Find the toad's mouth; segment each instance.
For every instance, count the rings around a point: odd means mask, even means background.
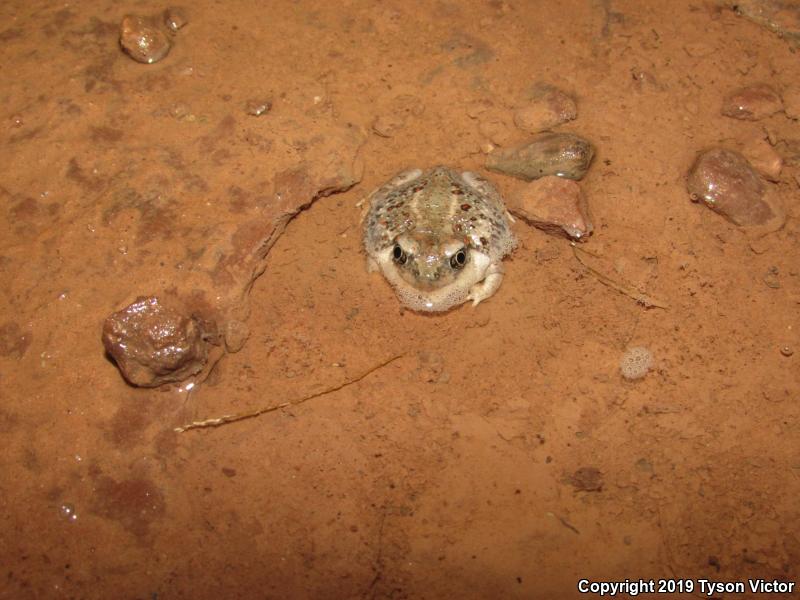
[[[470,248],[468,260],[462,269],[453,271],[446,276],[424,278],[415,274],[413,269],[403,267],[394,263],[388,252],[381,264],[383,274],[392,286],[401,302],[412,310],[426,312],[439,312],[448,310],[466,301],[473,286],[484,280],[491,261],[488,256]]]

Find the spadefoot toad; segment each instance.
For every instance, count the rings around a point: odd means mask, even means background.
[[[442,165],[427,170],[415,169],[402,172],[371,194],[364,222],[364,242],[370,271],[380,270],[393,287],[402,303],[413,310],[431,312],[448,310],[469,300],[475,305],[493,295],[503,280],[502,259],[514,249],[516,240],[510,228],[511,219],[498,192],[491,183],[472,172],[458,172]]]

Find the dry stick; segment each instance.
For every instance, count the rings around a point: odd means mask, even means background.
[[[655,307],[664,309],[668,309],[669,305],[665,302],[653,297],[640,292],[632,286],[617,282],[594,268],[581,258],[580,253],[590,254],[587,251],[580,249],[573,244],[573,253],[576,259],[596,277],[600,282],[613,289],[635,300],[647,308]]]
[[[357,377],[346,381],[338,385],[295,400],[284,402],[280,404],[266,407],[249,412],[230,415],[224,415],[220,417],[207,419],[200,421],[195,421],[180,427],[175,428],[174,431],[180,433],[193,429],[211,427],[215,427],[234,422],[257,417],[263,414],[276,411],[291,406],[295,406],[316,398],[335,392],[361,381],[374,372],[386,366],[404,356],[404,354],[400,354],[388,359],[377,365],[372,367]]]

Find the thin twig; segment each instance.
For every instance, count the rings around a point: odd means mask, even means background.
[[[379,364],[372,367],[358,376],[332,387],[301,398],[243,413],[229,415],[192,422],[180,427],[176,427],[174,431],[180,433],[190,430],[211,427],[215,427],[234,422],[257,417],[263,414],[302,404],[310,400],[318,398],[343,389],[361,381],[371,374],[404,356],[400,354],[388,359]]]
[[[669,306],[666,302],[640,292],[631,285],[618,282],[612,279],[591,266],[581,257],[581,253],[591,254],[573,244],[573,253],[576,259],[596,277],[600,282],[616,291],[633,299],[647,308],[656,307],[668,310]]]

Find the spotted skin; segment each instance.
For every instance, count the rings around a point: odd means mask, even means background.
[[[503,202],[498,192],[488,181],[473,173],[461,173],[439,165],[426,171],[416,169],[402,172],[372,193],[364,223],[364,244],[372,269],[378,268],[395,288],[401,301],[412,309],[423,311],[445,311],[470,299],[476,304],[494,294],[502,281],[502,258],[512,250],[516,243]]]

